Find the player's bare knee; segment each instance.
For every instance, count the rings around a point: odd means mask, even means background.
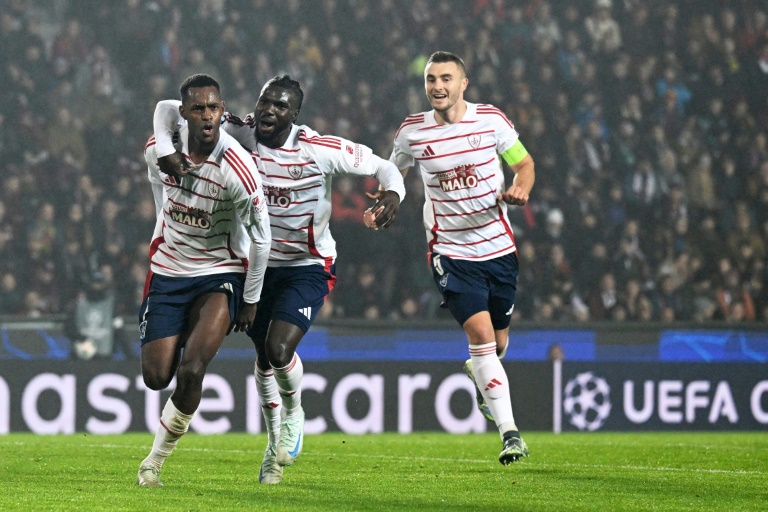
[[[156,391],[166,389],[170,383],[173,377],[172,375],[168,375],[160,372],[152,371],[147,371],[146,368],[143,372],[143,380],[145,385],[150,389]]]
[[[293,358],[294,352],[289,350],[283,344],[276,347],[269,347],[268,352],[269,364],[274,368],[283,368],[289,365]]]
[[[197,383],[203,380],[206,370],[207,365],[200,361],[188,361],[181,364],[177,372],[177,386],[181,387]]]

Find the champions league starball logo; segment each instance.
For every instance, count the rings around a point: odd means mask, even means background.
[[[579,374],[568,382],[565,388],[563,406],[564,410],[569,416],[570,423],[580,430],[594,431],[603,426],[611,411],[610,394],[610,388],[608,384],[603,378],[594,376],[591,371]]]

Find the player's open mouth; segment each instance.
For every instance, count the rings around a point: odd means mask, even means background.
[[[259,122],[259,129],[263,131],[265,130],[268,131],[272,129],[275,125],[275,122],[268,120],[261,119]]]
[[[203,125],[202,130],[203,134],[207,135],[208,136],[212,136],[213,134],[213,125],[211,124],[207,124]]]

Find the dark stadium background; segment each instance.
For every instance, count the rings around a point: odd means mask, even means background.
[[[737,348],[745,332],[765,361],[768,312],[768,6],[757,0],[440,1],[266,0],[128,0],[116,3],[93,0],[7,0],[0,16],[0,166],[0,312],[3,322],[3,358],[62,354],[60,345],[39,333],[49,328],[56,334],[96,272],[104,276],[116,297],[116,316],[123,318],[130,353],[147,265],[147,249],[154,222],[154,208],[142,155],[156,101],[178,96],[178,84],[191,73],[206,72],[218,78],[229,110],[241,116],[250,112],[263,82],[285,72],[300,81],[306,95],[299,121],[319,131],[365,143],[387,158],[395,131],[406,114],[427,109],[421,73],[428,54],[442,48],[464,57],[471,80],[466,99],[494,104],[508,114],[536,162],[537,180],[528,206],[510,211],[520,252],[521,272],[512,330],[589,329],[599,343],[656,345],[665,329],[711,330]],[[461,332],[440,306],[426,263],[421,214],[422,194],[417,172],[407,178],[408,195],[394,227],[383,232],[366,231],[360,221],[371,181],[336,182],[331,229],[338,243],[338,283],[317,325],[345,329],[424,325]]]

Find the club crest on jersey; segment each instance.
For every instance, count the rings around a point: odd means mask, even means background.
[[[173,221],[178,222],[185,225],[202,229],[208,229],[211,227],[210,216],[208,213],[200,209],[178,205],[173,205],[170,210],[170,216]]]
[[[209,195],[213,198],[217,198],[220,190],[218,185],[214,183],[208,183],[208,191]]]
[[[447,286],[448,278],[449,274],[446,274],[442,276],[439,281],[440,286],[444,288]]]
[[[298,165],[292,165],[288,167],[288,172],[290,176],[294,179],[299,179],[302,175],[303,171],[303,167]]]
[[[273,186],[268,186],[264,185],[264,191],[266,200],[268,207],[274,207],[287,208],[291,205],[292,199],[292,192],[290,189]]]
[[[473,149],[477,149],[479,146],[481,142],[481,138],[482,138],[480,134],[472,134],[467,136],[467,139],[470,145]]]
[[[474,165],[465,165],[456,167],[453,170],[441,172],[436,175],[442,191],[447,192],[464,189],[476,188],[478,184],[478,180],[476,170]]]

